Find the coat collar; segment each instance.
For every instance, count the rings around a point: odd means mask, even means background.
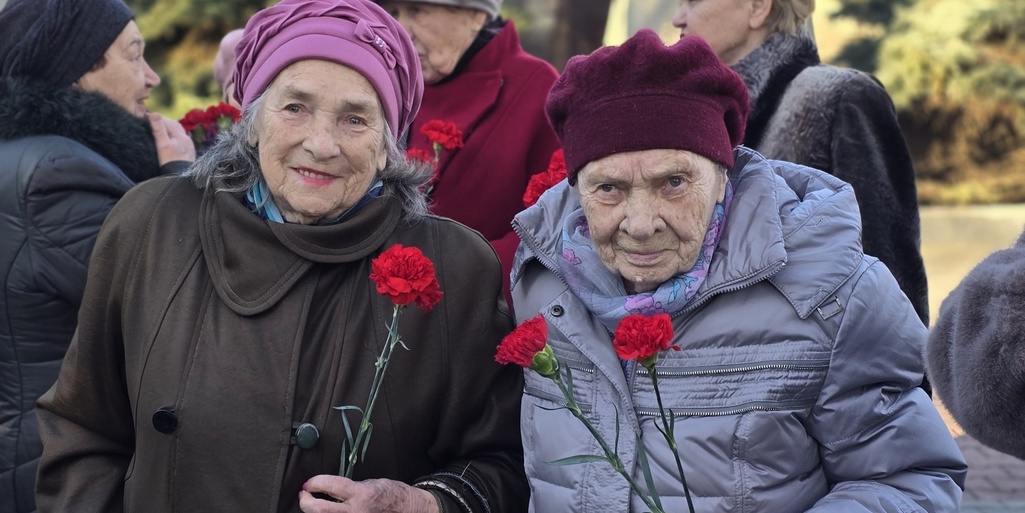
[[[339,264],[360,260],[377,251],[398,225],[402,210],[398,199],[388,196],[378,198],[359,210],[352,218],[336,225],[312,226],[264,221],[246,207],[240,199],[228,193],[205,194],[200,211],[200,236],[205,258],[216,290],[225,303],[240,315],[253,315],[271,308],[317,263]]]
[[[772,34],[761,45],[732,67],[744,81],[748,89],[751,107],[745,134],[745,146],[757,148],[760,143],[769,120],[776,111],[783,96],[793,79],[805,69],[820,63],[817,49],[813,40],[804,34],[792,35],[777,32]]]
[[[86,93],[71,87],[56,89],[41,83],[21,78],[1,78],[0,83],[0,140],[10,140],[43,135],[56,135],[79,142],[114,164],[135,183],[160,175],[160,169],[153,137],[148,121],[134,116],[98,93]]]
[[[471,139],[478,124],[497,104],[504,82],[500,65],[507,56],[520,51],[519,41],[513,22],[509,21],[503,29],[475,55],[466,64],[458,76],[438,84],[426,86],[420,110],[410,130],[409,147],[433,151],[430,144],[420,130],[425,123],[434,120],[453,122],[462,132],[464,141]],[[442,175],[448,163],[460,149],[442,151],[437,172]]]

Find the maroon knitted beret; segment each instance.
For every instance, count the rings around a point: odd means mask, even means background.
[[[735,72],[721,62],[704,40],[693,36],[684,37],[668,48],[652,30],[640,31],[619,47],[602,47],[588,55],[572,57],[548,95],[545,106],[547,115],[563,146],[570,183],[575,183],[577,172],[588,163],[612,154],[653,149],[682,149],[702,155],[729,168],[733,166],[733,149],[742,142],[749,108],[749,99],[746,85]]]

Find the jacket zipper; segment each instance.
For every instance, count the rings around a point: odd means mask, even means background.
[[[687,377],[720,375],[765,370],[809,370],[827,368],[829,363],[829,359],[818,359],[816,360],[802,360],[756,363],[741,365],[702,367],[687,369],[662,369],[656,368],[656,376],[661,377]],[[641,372],[638,368],[637,375],[646,375],[647,371]]]
[[[772,402],[754,402],[743,405],[719,408],[704,408],[682,409],[672,408],[675,417],[707,417],[730,416],[756,411],[775,411],[806,408],[814,405],[814,400],[810,401]],[[639,408],[635,410],[638,417],[651,417],[656,418],[660,415],[657,409],[649,408]]]

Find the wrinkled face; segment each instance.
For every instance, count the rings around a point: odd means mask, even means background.
[[[673,25],[681,30],[681,36],[698,36],[705,40],[721,60],[728,65],[734,65],[760,45],[768,35],[768,29],[764,26],[766,17],[771,6],[771,0],[682,0],[673,19]]]
[[[144,59],[144,41],[135,21],[130,21],[104,55],[105,63],[101,68],[91,70],[78,79],[76,85],[82,90],[101,93],[129,112],[139,117],[145,116],[147,111],[144,101],[149,97],[149,90],[160,84],[160,79]]]
[[[275,202],[286,221],[307,224],[334,220],[363,196],[378,171],[384,168],[386,161],[384,113],[376,92],[368,80],[355,70],[336,63],[319,60],[303,60],[292,64],[282,70],[266,90],[255,128],[255,137],[262,173]]]
[[[451,74],[459,60],[474,40],[487,19],[487,14],[479,10],[415,2],[385,0],[379,4],[400,23],[409,35],[417,51],[420,61],[425,84],[434,84]]]
[[[705,157],[683,150],[645,150],[611,155],[589,163],[579,171],[577,187],[592,239],[602,261],[607,268],[622,276],[628,292],[637,293],[652,291],[671,277],[691,269],[696,262],[716,203],[722,201],[725,193],[726,177],[724,169]]]

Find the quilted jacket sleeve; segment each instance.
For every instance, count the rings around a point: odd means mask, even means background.
[[[929,397],[919,386],[923,373],[921,350],[926,337],[926,330],[907,301],[899,294],[895,280],[885,267],[872,259],[866,270],[852,279],[856,280],[835,341],[827,378],[810,420],[809,431],[819,442],[823,468],[832,489],[811,511],[848,512],[946,512],[959,510],[966,471],[964,459]]]
[[[988,257],[969,273],[943,303],[937,322],[930,334],[925,355],[927,366],[941,400],[965,431],[982,442],[998,450],[1025,459],[1025,377],[1025,293],[1025,233],[1014,247],[996,252]]]
[[[26,219],[32,224],[27,230],[32,254],[33,276],[37,277],[41,288],[79,308],[84,293],[88,261],[101,225],[115,204],[134,185],[123,173],[107,160],[77,144],[62,137],[38,138],[34,148],[27,149],[25,158],[38,158],[34,172],[26,176],[27,182],[25,201]]]

